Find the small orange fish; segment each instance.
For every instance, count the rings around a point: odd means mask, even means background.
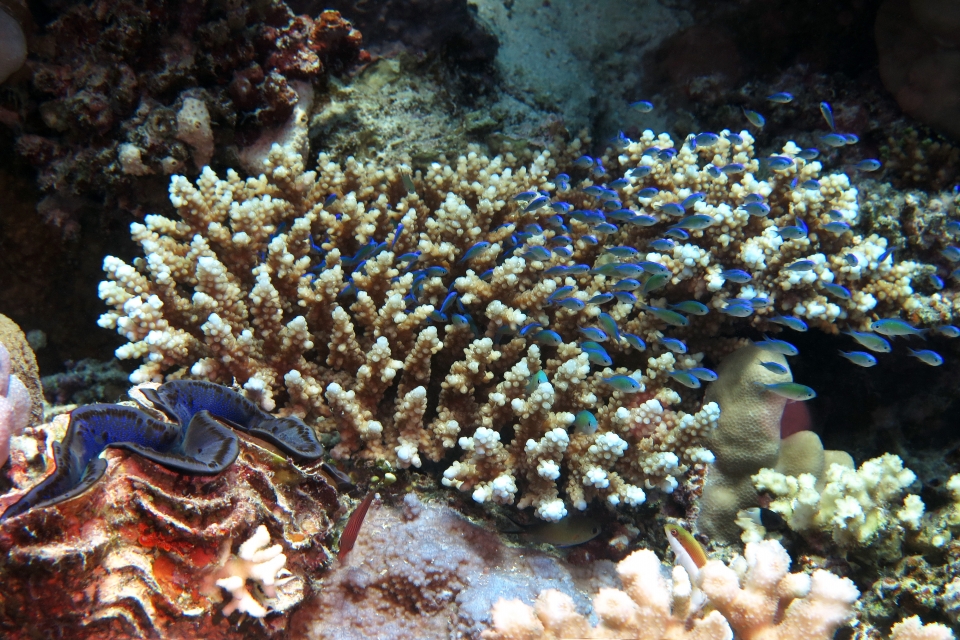
[[[342,561],[352,549],[358,536],[361,526],[374,497],[376,492],[370,491],[365,497],[361,503],[351,515],[341,535],[338,554],[338,559]]]

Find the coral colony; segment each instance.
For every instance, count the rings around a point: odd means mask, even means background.
[[[830,639],[841,627],[866,639],[870,579],[854,581],[856,563],[890,564],[909,543],[955,557],[960,523],[960,474],[948,480],[950,498],[931,512],[916,491],[916,474],[891,452],[857,465],[847,452],[827,450],[812,430],[781,431],[785,416],[817,393],[793,379],[790,363],[803,357],[790,338],[809,329],[850,336],[834,367],[871,367],[907,343],[917,368],[945,364],[925,336],[956,337],[960,220],[941,217],[928,262],[901,259],[891,239],[859,232],[858,191],[846,173],[826,172],[816,150],[788,142],[775,154],[758,154],[753,133],[766,123],[760,112],[743,108],[744,129],[692,133],[680,140],[648,130],[593,156],[589,139],[556,140],[529,161],[472,148],[450,165],[383,164],[321,154],[311,171],[303,154],[313,88],[290,79],[288,128],[248,149],[253,177],[213,170],[211,120],[204,101],[187,96],[177,111],[178,139],[192,149],[200,177],[171,176],[168,195],[177,215],[150,214],[129,226],[142,254],[130,261],[106,256],[100,324],[125,338],[116,356],[141,363],[131,376],[133,403],[88,405],[26,430],[29,396],[0,344],[0,452],[9,452],[9,490],[0,500],[0,548],[6,555],[4,608],[27,611],[48,606],[55,624],[130,637],[230,637],[235,630],[273,637],[338,637],[327,626],[332,593],[341,613],[373,602],[350,623],[371,633],[370,619],[398,621],[388,637],[417,637],[418,620],[455,619],[440,637]],[[464,498],[466,510],[524,522],[520,538],[564,546],[600,538],[619,554],[615,573],[589,582],[592,604],[543,572],[522,592],[495,566],[487,576],[495,593],[475,615],[462,591],[475,588],[488,557],[512,558],[495,534],[420,500],[413,489],[439,483],[438,502]],[[836,130],[832,107],[823,102],[820,146],[841,150],[851,171],[876,172],[879,161],[858,156],[855,135]],[[888,637],[900,640],[954,638],[950,628],[905,611],[885,620]],[[960,574],[943,574],[931,597],[946,622],[960,615]],[[336,14],[273,36],[293,48],[303,32],[329,25],[355,48],[360,40]],[[116,151],[125,171],[153,173],[156,159],[131,142]],[[230,85],[254,107],[267,99],[237,75]],[[297,79],[280,45],[262,63]],[[816,550],[804,564],[792,559],[787,549],[799,539]],[[794,100],[782,91],[768,97],[771,110]],[[391,541],[420,538],[415,554]],[[72,610],[54,604],[65,591],[76,600]],[[639,100],[633,110],[648,114],[655,105]],[[941,278],[933,294],[916,285]],[[389,493],[400,476],[410,491]]]
[[[334,458],[379,460],[401,469],[444,460],[451,449],[459,457],[443,471],[442,483],[469,493],[477,503],[513,504],[551,522],[585,509],[594,498],[620,508],[641,505],[650,490],[672,492],[715,462],[703,494],[701,528],[719,539],[737,539],[737,512],[756,507],[780,458],[803,457],[814,462],[774,484],[782,498],[771,505],[796,531],[828,526],[841,544],[868,543],[918,529],[923,503],[903,490],[912,480],[894,455],[869,471],[854,472],[842,452],[825,452],[811,431],[780,441],[779,422],[785,403],[812,398],[813,390],[791,382],[787,358],[798,353],[787,341],[770,338],[734,352],[716,374],[700,365],[712,339],[730,325],[850,331],[865,348],[882,353],[890,338],[917,332],[905,318],[952,322],[953,293],[917,296],[910,284],[939,266],[897,260],[882,237],[857,235],[857,194],[845,174],[821,175],[821,165],[791,143],[771,158],[755,158],[750,132],[691,135],[680,145],[649,132],[596,159],[579,153],[580,141],[546,150],[528,166],[471,152],[452,167],[434,165],[425,172],[320,157],[317,171],[305,172],[300,157],[276,145],[268,156],[264,176],[244,181],[231,172],[222,180],[207,168],[195,186],[177,176],[169,189],[180,220],[154,215],[131,227],[147,258],[136,267],[108,257],[100,296],[115,309],[100,320],[131,341],[117,353],[146,359],[132,380],[146,383],[172,371],[226,383],[235,381],[264,408],[283,407],[338,435]],[[802,602],[825,636],[845,619],[856,590],[824,576],[823,598]],[[805,498],[806,520],[800,521],[789,487],[827,481],[820,498]],[[860,476],[901,478],[878,494],[858,488]],[[689,411],[688,389],[714,380],[707,400]],[[822,607],[842,612],[823,621]]]

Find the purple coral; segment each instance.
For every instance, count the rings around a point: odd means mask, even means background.
[[[4,463],[9,455],[10,441],[11,436],[18,433],[28,424],[31,414],[31,402],[29,392],[19,378],[11,373],[11,361],[9,353],[2,343],[0,343],[0,464]]]

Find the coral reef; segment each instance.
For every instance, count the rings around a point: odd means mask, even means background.
[[[534,608],[517,601],[499,600],[492,611],[493,628],[483,633],[484,640],[509,640],[564,637],[631,638],[655,640],[662,638],[734,638],[752,639],[775,638],[783,640],[816,639],[829,640],[837,628],[850,618],[859,592],[851,581],[820,569],[812,574],[789,573],[790,557],[775,540],[748,544],[743,558],[737,558],[728,566],[717,560],[710,561],[700,569],[700,586],[712,610],[701,618],[697,617],[697,607],[691,604],[691,579],[681,567],[674,568],[671,581],[663,577],[659,558],[650,550],[636,551],[618,564],[617,570],[624,589],[602,589],[594,600],[594,609],[600,624],[592,628],[586,618],[576,612],[569,597],[555,591],[544,591],[538,597]]]
[[[5,463],[8,457],[11,437],[21,432],[30,423],[30,399],[29,394],[19,377],[11,372],[11,358],[6,348],[0,342],[0,460]]]
[[[627,2],[604,0],[580,6],[561,4],[546,6],[536,0],[518,0],[509,4],[483,0],[476,2],[477,18],[500,42],[494,64],[502,78],[501,84],[513,100],[558,114],[571,130],[590,125],[611,133],[634,119],[627,106],[630,96],[646,82],[644,58],[679,29],[690,25],[691,17],[688,9],[655,1]],[[664,126],[659,116],[644,118],[645,126]],[[618,15],[618,20],[610,20],[609,15]]]
[[[244,617],[238,613],[225,617],[231,598],[215,581],[237,574],[253,544],[238,549],[241,540],[264,538],[257,530],[262,523],[286,554],[286,569],[298,578],[278,587],[277,601],[262,600],[275,611],[243,632],[260,637],[283,637],[287,632],[292,607],[315,588],[302,577],[312,575],[330,559],[328,535],[339,507],[336,491],[316,469],[296,467],[264,444],[241,438],[238,461],[218,476],[186,477],[124,451],[109,450],[103,455],[107,468],[104,479],[82,495],[51,508],[34,510],[0,524],[0,549],[6,559],[0,573],[5,588],[2,633],[7,638],[47,637],[59,634],[75,638],[130,637],[199,637],[216,639],[237,637],[236,625]],[[0,499],[0,506],[6,507],[53,468],[52,442],[63,437],[68,421],[65,415],[45,425],[29,429],[15,441],[11,455],[11,478],[18,489]]]
[[[179,221],[153,214],[131,228],[147,257],[132,265],[108,256],[99,295],[115,310],[101,316],[100,326],[115,329],[130,341],[116,352],[119,358],[145,358],[132,381],[158,380],[168,371],[243,385],[247,395],[269,409],[278,402],[341,437],[332,454],[383,459],[400,468],[440,459],[458,443],[465,455],[445,472],[444,483],[472,493],[473,499],[532,506],[543,519],[555,520],[599,495],[613,504],[643,502],[645,489],[673,490],[687,473],[714,459],[701,443],[720,413],[709,401],[690,413],[676,409],[683,397],[671,385],[700,364],[711,337],[730,327],[751,323],[764,328],[775,313],[792,313],[827,331],[866,329],[876,316],[947,322],[953,318],[954,290],[919,296],[910,283],[934,268],[917,262],[889,260],[884,238],[856,235],[857,195],[844,174],[819,176],[820,163],[803,161],[792,142],[762,170],[749,133],[704,134],[710,142],[696,145],[693,135],[677,150],[668,136],[649,133],[596,160],[591,175],[622,174],[616,189],[596,186],[572,160],[582,143],[555,144],[521,168],[511,155],[491,159],[471,151],[452,167],[435,164],[425,172],[349,160],[343,167],[321,154],[316,172],[304,170],[301,156],[274,145],[261,178],[244,180],[230,171],[223,180],[207,168],[194,185],[178,175],[169,190]],[[678,238],[649,253],[621,247],[647,247],[685,207],[691,214],[666,231]],[[590,411],[598,426],[569,429],[581,411]],[[558,169],[567,168],[582,181],[574,190]],[[692,318],[666,308],[670,302],[703,315]],[[584,330],[613,352],[581,342]],[[747,284],[741,278],[726,269],[748,269]],[[433,369],[449,371],[437,387]],[[599,198],[608,214],[589,209]],[[641,210],[621,208],[626,201],[637,201]],[[845,221],[839,233],[827,225]]]
[[[172,172],[195,172],[216,158],[236,158],[236,149],[252,142],[260,130],[284,123],[298,102],[292,81],[315,82],[360,60],[360,33],[333,11],[313,17],[294,14],[282,0],[243,5],[194,4],[162,0],[147,4],[132,2],[80,3],[66,8],[36,36],[28,63],[29,77],[16,87],[18,99],[5,105],[16,114],[17,152],[39,170],[39,185],[49,195],[47,208],[59,215],[72,216],[70,198],[106,198],[107,207],[137,212],[151,204],[143,199],[146,185],[158,185]]]
[[[126,393],[129,387],[128,373],[123,370],[115,358],[104,362],[93,359],[83,359],[76,362],[69,361],[64,364],[64,371],[42,377],[41,382],[46,400],[52,405],[75,405],[116,401]]]
[[[295,613],[291,627],[295,637],[313,640],[360,640],[373,637],[395,640],[418,640],[424,638],[477,638],[490,621],[490,609],[499,597],[533,599],[540,588],[553,588],[570,595],[579,611],[589,611],[589,599],[583,595],[617,584],[612,561],[601,560],[579,567],[553,553],[503,544],[502,537],[487,524],[474,524],[453,508],[437,502],[422,501],[412,492],[401,495],[385,496],[383,504],[372,506],[356,545],[344,562],[335,566],[324,576],[322,588]]]
[[[806,430],[781,439],[781,419],[788,400],[769,391],[761,385],[793,381],[784,355],[767,351],[748,344],[724,358],[717,370],[718,380],[708,387],[704,400],[718,403],[722,410],[717,428],[707,435],[704,445],[714,453],[716,461],[710,466],[702,496],[698,526],[708,537],[719,540],[734,541],[740,532],[734,521],[738,511],[757,506],[759,497],[751,477],[768,465],[817,478],[823,474],[828,453],[833,461],[840,452],[825,452],[818,436]],[[784,373],[775,373],[762,365],[771,361],[784,368]]]
[[[7,375],[15,377],[26,395],[25,420],[24,424],[38,424],[43,416],[43,395],[35,355],[26,338],[18,325],[4,315],[0,314],[0,346],[5,347],[6,355],[4,366]],[[5,460],[7,456],[2,456],[1,460]]]
[[[332,157],[374,158],[385,166],[403,163],[407,156],[416,167],[456,156],[464,152],[469,142],[485,142],[492,147],[512,145],[522,148],[540,143],[544,133],[534,124],[540,120],[512,103],[486,94],[464,105],[462,96],[455,93],[434,65],[403,53],[394,57],[380,59],[367,66],[347,83],[330,82],[324,94],[318,97],[316,112],[310,119],[310,143]]]
[[[916,475],[904,466],[898,455],[886,454],[878,458],[866,461],[857,470],[838,464],[830,465],[821,481],[811,474],[787,475],[768,468],[761,470],[752,478],[756,489],[774,497],[769,508],[783,515],[790,529],[801,532],[823,531],[831,536],[835,544],[844,549],[875,546],[880,557],[889,561],[902,557],[901,546],[906,533],[919,530],[925,507],[919,496],[905,492],[916,481]],[[764,531],[758,524],[747,528],[745,539],[762,538]]]
[[[271,610],[275,611],[287,609],[299,603],[302,598],[303,581],[284,569],[287,559],[283,552],[283,546],[279,544],[267,547],[270,542],[270,534],[265,525],[260,525],[251,537],[240,545],[236,558],[227,561],[221,571],[225,576],[216,580],[216,585],[231,593],[233,599],[223,610],[223,615],[228,616],[236,610],[257,618],[264,618],[267,614],[267,610],[261,602],[251,594],[246,585],[248,580],[255,580],[266,597],[272,600],[278,600],[278,590],[285,596],[288,602],[281,604],[270,603]]]

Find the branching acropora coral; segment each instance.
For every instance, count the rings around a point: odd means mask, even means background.
[[[398,467],[418,466],[459,446],[464,454],[444,473],[444,483],[472,493],[475,500],[534,506],[539,516],[552,521],[600,496],[612,504],[640,504],[647,489],[673,490],[690,469],[713,460],[699,441],[716,423],[720,408],[709,402],[694,413],[678,411],[682,390],[700,385],[700,349],[727,323],[757,322],[779,312],[804,316],[823,328],[865,327],[873,313],[895,314],[915,301],[909,280],[926,267],[879,259],[886,249],[883,239],[823,231],[833,215],[853,224],[857,216],[856,193],[843,175],[819,177],[820,164],[801,160],[793,144],[762,169],[747,131],[675,150],[669,137],[646,132],[640,141],[624,141],[620,155],[577,159],[580,141],[542,152],[524,167],[511,155],[491,159],[472,151],[451,166],[433,164],[423,173],[348,159],[343,167],[321,154],[317,171],[305,171],[301,157],[274,146],[260,177],[243,180],[231,170],[223,180],[206,168],[195,185],[175,176],[169,189],[179,220],[153,214],[131,228],[146,255],[132,265],[108,256],[100,295],[112,308],[99,322],[129,339],[117,356],[144,359],[133,381],[159,380],[166,372],[240,385],[267,410],[278,404],[341,434],[333,455],[385,459]],[[729,269],[750,270],[753,281],[735,287],[730,280]],[[850,287],[850,299],[830,299],[828,283]],[[776,228],[788,224],[808,229],[799,236]],[[784,268],[808,259],[807,271]]]

